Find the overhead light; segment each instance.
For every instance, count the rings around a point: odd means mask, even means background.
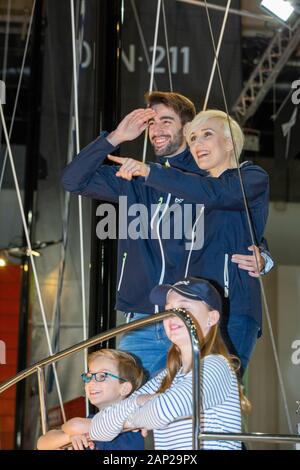
[[[5,259],[1,257],[0,260],[0,268],[3,267],[5,267],[7,264]]]
[[[289,1],[283,0],[263,0],[261,3],[261,7],[274,16],[275,16],[282,21],[285,22],[288,20],[294,11],[294,8]]]

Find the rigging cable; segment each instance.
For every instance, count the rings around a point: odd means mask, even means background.
[[[26,41],[21,67],[19,79],[17,89],[14,105],[11,121],[9,132],[9,141],[11,137],[14,125],[16,112],[19,100],[19,98],[24,71],[25,65],[31,33],[36,4],[36,0],[34,2],[32,8],[31,15],[28,27]],[[7,160],[8,152],[7,148],[6,151],[1,171],[0,182],[0,190],[1,192],[3,181]]]
[[[76,134],[76,154],[80,153],[80,131],[79,127],[78,92],[77,69],[77,64],[78,58],[76,46],[75,19],[74,4],[74,0],[70,0],[71,12],[72,41],[73,65],[73,75],[74,97],[75,124]],[[83,340],[87,340],[87,321],[86,308],[85,285],[85,275],[84,268],[85,264],[84,253],[83,226],[82,196],[78,196],[79,225],[80,247],[81,284],[82,311],[83,331]],[[87,370],[87,348],[84,351],[84,370]],[[86,407],[88,411],[88,401],[86,396]]]
[[[157,9],[155,26],[154,41],[153,45],[152,62],[151,69],[150,78],[149,91],[148,89],[149,94],[152,93],[153,89],[154,78],[156,62],[157,40],[158,38],[159,24],[162,0],[158,0],[157,3]],[[148,128],[146,128],[144,136],[144,141],[143,156],[142,161],[145,162],[146,160],[147,149],[148,139]]]
[[[23,227],[28,249],[28,255],[30,258],[37,294],[42,316],[48,347],[49,353],[51,357],[53,354],[52,347],[48,328],[46,316],[43,303],[39,281],[36,268],[35,263],[32,252],[32,248],[24,210],[18,181],[13,157],[7,129],[3,111],[2,104],[0,100],[0,115],[7,147],[9,160],[10,160],[17,197],[22,219]],[[64,422],[66,421],[63,402],[55,364],[53,364],[53,371],[57,388],[58,395],[62,414]]]
[[[170,53],[168,37],[167,25],[166,18],[165,5],[164,0],[162,0],[162,11],[163,17],[164,31],[165,37],[166,51],[168,70],[169,84],[169,88],[171,92],[173,92],[173,88],[172,75],[170,60]]]
[[[144,54],[147,64],[149,71],[151,67],[151,64],[149,55],[146,42],[145,39],[138,14],[135,2],[135,0],[131,0],[131,4],[135,19],[143,50]],[[154,89],[158,90],[157,89],[155,78],[154,79]]]
[[[210,16],[207,3],[207,0],[205,0],[206,7],[206,11],[209,27],[213,48],[216,60],[217,69],[225,107],[232,140],[234,149],[234,154],[235,158],[242,191],[247,219],[251,238],[252,244],[256,246],[253,225],[250,216],[244,185],[239,164],[235,142],[229,117],[229,113],[226,95],[218,58]],[[259,274],[258,276],[267,320],[271,339],[277,373],[282,396],[284,404],[284,407],[289,431],[292,435],[293,431],[289,410],[287,403],[287,398],[279,362],[271,320],[270,313],[263,283],[259,268],[258,258],[254,250],[254,254],[256,262],[257,270]]]

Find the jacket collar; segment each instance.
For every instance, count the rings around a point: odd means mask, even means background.
[[[240,162],[239,168],[241,169],[245,167],[251,166],[254,164],[250,161],[245,161],[241,163]],[[233,172],[237,171],[237,168],[227,168],[229,169],[225,169],[219,176],[219,177],[227,172]]]
[[[200,169],[197,165],[188,147],[186,147],[184,151],[174,156],[169,157],[169,156],[158,157],[157,161],[162,165],[167,167],[171,167],[182,170],[188,172],[195,173],[203,175],[207,175],[207,172]]]

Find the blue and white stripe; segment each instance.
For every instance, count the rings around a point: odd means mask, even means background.
[[[125,422],[136,428],[154,429],[155,449],[166,450],[192,449],[192,421],[190,417],[192,413],[192,372],[185,374],[181,371],[177,373],[170,388],[165,392],[156,396],[141,407],[137,403],[137,397],[142,394],[152,394],[156,393],[167,370],[165,370],[143,386],[129,398],[99,412],[92,420],[91,439],[105,441],[114,439],[122,430]],[[202,360],[201,375],[201,390],[202,402],[201,419],[202,431],[206,432],[235,433],[241,432],[241,416],[239,394],[236,375],[225,358],[219,355],[209,355]],[[241,442],[219,441],[207,441],[203,443],[203,449],[237,450],[241,448]]]

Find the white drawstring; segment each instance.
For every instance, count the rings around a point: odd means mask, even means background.
[[[228,262],[229,258],[228,254],[225,254],[224,265],[224,297],[227,298],[229,297],[229,279]]]
[[[163,282],[165,274],[165,259],[164,252],[160,235],[159,229],[161,221],[162,221],[165,214],[169,207],[171,196],[171,194],[168,194],[168,197],[165,206],[161,215],[157,223],[156,229],[158,237],[160,249],[161,251],[162,264],[161,275],[159,280],[159,284],[160,286]],[[155,313],[159,313],[159,306],[155,304]],[[160,205],[159,208],[161,207]]]
[[[195,241],[195,231],[199,220],[203,214],[205,209],[204,205],[201,209],[200,213],[195,222],[192,231],[192,236],[191,234],[192,239],[191,246],[186,266],[185,275],[185,279],[188,275],[189,265]]]

